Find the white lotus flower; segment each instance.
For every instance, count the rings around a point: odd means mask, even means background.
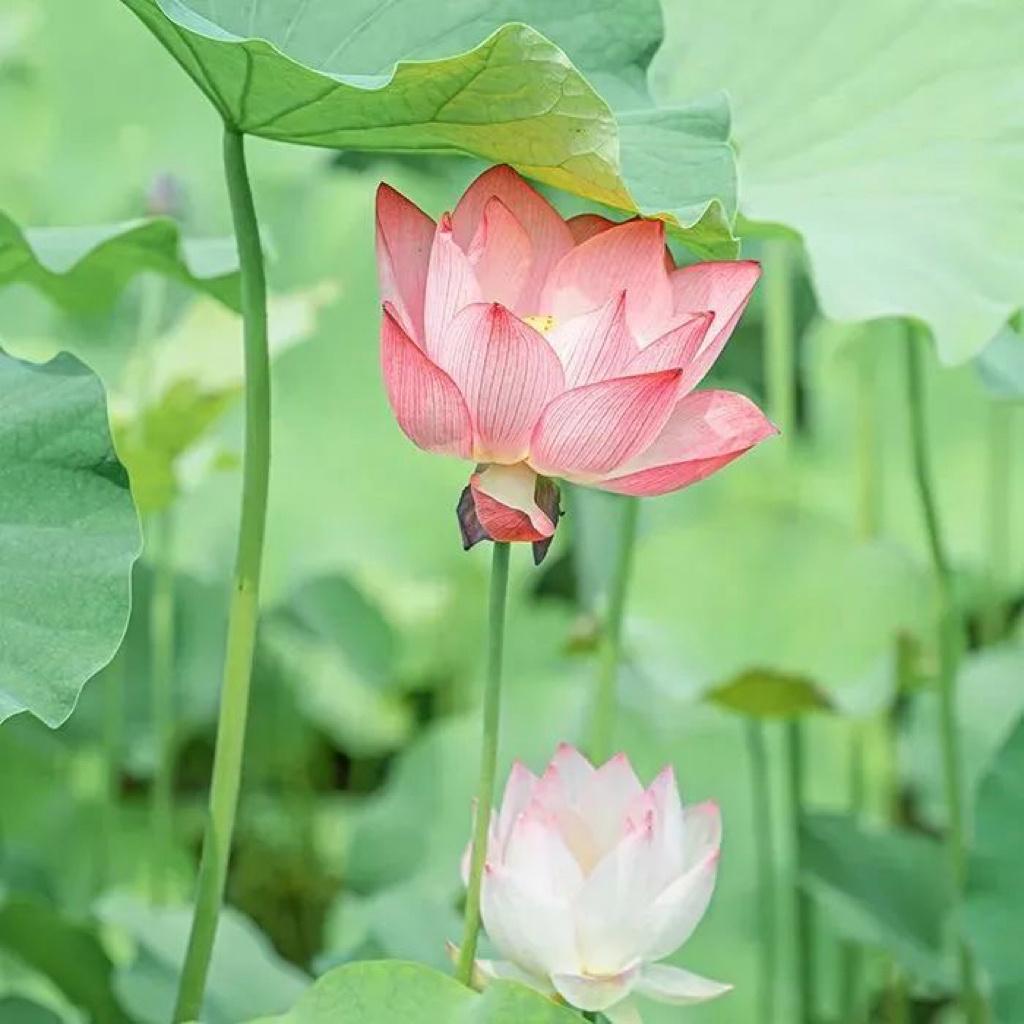
[[[665,768],[645,791],[625,755],[619,754],[597,769],[570,745],[561,745],[540,779],[517,761],[510,774],[500,811],[492,817],[482,893],[482,916],[488,935],[506,960],[476,962],[482,976],[517,979],[582,1010],[602,1012],[613,1024],[638,1024],[641,1018],[633,994],[678,1006],[702,1002],[728,992],[731,987],[660,962],[687,941],[705,913],[714,888],[721,844],[721,813],[714,802],[682,807],[672,767]],[[468,877],[469,850],[462,871]]]

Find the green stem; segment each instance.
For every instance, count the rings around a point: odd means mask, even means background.
[[[939,693],[942,766],[948,815],[946,841],[954,888],[954,919],[957,932],[962,1008],[972,1024],[980,1019],[977,991],[971,954],[961,934],[961,910],[967,863],[967,848],[963,806],[963,782],[956,705],[956,685],[962,638],[962,627],[955,605],[952,575],[941,529],[938,509],[934,493],[927,447],[927,433],[920,348],[916,330],[908,325],[906,344],[908,400],[914,477],[926,531],[939,607]]]
[[[796,953],[797,982],[796,986],[797,1006],[796,1020],[802,1024],[810,1024],[815,1018],[816,997],[815,984],[816,979],[813,940],[813,907],[810,898],[802,887],[801,827],[805,812],[805,758],[803,729],[799,720],[795,718],[785,725],[786,768],[792,823],[794,886],[794,942]]]
[[[860,1019],[861,982],[864,969],[864,959],[863,950],[859,943],[852,941],[844,941],[840,950],[839,996],[843,1022],[850,1024]],[[865,728],[859,721],[851,721],[848,726],[849,811],[852,818],[859,821],[864,815],[866,789],[865,756]]]
[[[270,374],[267,329],[265,272],[258,225],[246,168],[243,136],[226,125],[224,137],[224,162],[240,263],[244,327],[246,428],[241,516],[235,573],[229,615],[223,683],[210,795],[209,815],[203,846],[192,927],[173,1019],[177,1022],[193,1020],[199,1016],[226,881],[240,781],[258,611],[258,596],[265,526],[270,458]]]
[[[116,868],[119,852],[121,801],[121,770],[125,717],[125,695],[126,656],[123,647],[109,664],[103,674],[103,682],[105,687],[104,718],[105,799],[104,803],[103,826],[105,841],[105,881],[111,885],[116,879]]]
[[[765,246],[763,291],[764,297],[765,375],[769,410],[780,431],[780,441],[787,450],[791,445],[796,423],[796,359],[790,266],[792,243],[781,239],[767,242]]]
[[[774,841],[774,818],[764,724],[760,719],[749,718],[744,721],[750,774],[756,864],[758,877],[759,961],[761,975],[758,1002],[761,1008],[759,1019],[763,1024],[771,1024],[775,1017],[778,934],[775,918],[775,897],[776,887]]]
[[[488,666],[483,708],[480,772],[477,794],[469,881],[465,909],[464,931],[457,968],[457,978],[468,986],[472,978],[481,920],[480,903],[481,887],[487,852],[487,840],[494,797],[500,722],[500,703],[506,606],[508,583],[510,547],[508,543],[494,543],[490,590]]]
[[[169,858],[173,844],[174,731],[175,719],[173,676],[174,670],[174,585],[172,512],[166,510],[153,516],[149,523],[149,550],[153,581],[150,609],[150,680],[152,700],[152,718],[156,755],[150,810],[151,820],[151,898],[154,905],[166,902],[168,895]]]
[[[596,691],[593,705],[587,750],[592,760],[598,763],[605,761],[612,753],[616,709],[617,687],[622,655],[622,633],[624,614],[635,549],[640,502],[636,497],[622,498],[620,528],[614,573],[611,581],[603,633]]]
[[[995,400],[990,403],[989,424],[986,508],[988,512],[988,534],[989,596],[983,622],[985,641],[991,644],[1002,638],[1006,628],[1006,612],[1007,568],[1011,559],[1010,541],[1012,514],[1011,504],[1013,407],[1010,402]]]

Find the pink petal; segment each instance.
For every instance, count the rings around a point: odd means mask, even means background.
[[[481,896],[482,917],[488,936],[504,957],[528,973],[545,977],[558,972],[577,973],[581,968],[576,947],[572,918],[566,901],[540,898],[533,889],[525,888],[519,878],[501,867],[488,864],[485,870]]]
[[[548,335],[548,340],[558,354],[564,366],[567,386],[571,388],[626,375],[626,367],[640,352],[629,330],[626,320],[626,297],[623,291],[598,309],[557,323]]]
[[[523,227],[498,197],[492,197],[486,204],[468,251],[469,260],[474,269],[483,300],[501,303],[511,309],[517,308],[517,302],[529,278],[532,262],[532,249],[529,237]]]
[[[556,526],[535,501],[536,474],[523,463],[508,466],[496,464],[489,465],[482,473],[474,474],[470,480],[476,514],[481,524],[492,540],[506,542],[532,542],[544,540],[554,534]]]
[[[689,366],[702,345],[713,320],[713,313],[703,313],[689,318],[633,355],[624,371],[624,375],[631,375],[656,372],[669,369],[680,369],[684,370],[680,383],[680,390],[688,390],[685,383]]]
[[[531,801],[538,782],[537,776],[518,760],[513,763],[506,785],[500,807],[497,825],[497,837],[503,848],[507,842],[512,826],[518,816],[524,812]]]
[[[715,888],[720,852],[716,847],[663,891],[657,898],[650,909],[645,932],[647,942],[643,954],[646,961],[658,961],[672,954],[690,938],[706,912]]]
[[[619,378],[587,385],[564,392],[544,409],[530,443],[530,463],[543,475],[587,479],[601,477],[632,459],[651,445],[662,431],[676,403],[680,371],[666,371],[661,373]]]
[[[520,295],[517,311],[525,315],[545,313],[539,304],[542,286],[556,264],[572,248],[573,242],[569,228],[555,209],[512,168],[501,164],[486,171],[471,184],[460,200],[453,214],[453,223],[456,240],[467,252],[475,235],[488,200],[497,196],[523,228],[530,242],[532,251],[532,264],[529,277]]]
[[[553,975],[551,980],[558,992],[567,1003],[576,1008],[587,1011],[605,1011],[628,996],[639,976],[639,968],[635,966],[616,975],[595,977],[591,975],[563,973]]]
[[[616,226],[618,222],[594,213],[586,213],[570,217],[566,223],[572,235],[574,243],[578,245],[600,233]]]
[[[674,966],[659,964],[651,964],[644,968],[636,985],[636,992],[649,998],[670,1005],[691,1005],[708,1001],[725,994],[733,989],[732,985],[720,983]]]
[[[431,250],[426,283],[424,307],[424,325],[427,353],[438,363],[446,346],[449,329],[456,315],[467,306],[480,301],[482,295],[468,256],[456,243],[453,237],[450,216],[445,213],[438,223]]]
[[[533,429],[545,407],[564,388],[564,376],[558,357],[542,336],[498,304],[476,303],[464,309],[454,318],[437,352],[436,361],[454,380],[465,398],[475,429],[475,458],[482,462],[514,463],[526,458]]]
[[[553,315],[557,320],[581,314],[600,306],[623,291],[627,292],[627,314],[631,328],[640,339],[658,336],[672,317],[672,293],[664,262],[664,225],[661,221],[632,220],[603,231],[579,245],[561,259],[549,278],[541,298],[542,312]]]
[[[755,261],[711,261],[677,269],[670,274],[674,313],[679,314],[690,312],[712,311],[716,317],[702,348],[695,356],[692,371],[687,376],[685,388],[690,389],[696,386],[713,364],[733,331],[747,304],[761,272],[760,265]]]
[[[423,314],[428,264],[435,231],[434,222],[414,204],[383,182],[378,189],[376,201],[376,244],[381,300],[394,306],[399,320],[416,343],[423,348],[424,330]]]
[[[723,467],[766,438],[778,431],[753,402],[741,395],[727,391],[709,390],[689,394],[679,401],[658,437],[651,445],[592,486],[618,493],[645,496],[667,493],[695,483]]]
[[[393,307],[385,305],[381,330],[381,361],[384,381],[390,405],[403,432],[419,447],[433,452],[469,459],[472,449],[472,426],[469,411],[458,387],[445,372],[435,365],[409,337],[398,322]]]

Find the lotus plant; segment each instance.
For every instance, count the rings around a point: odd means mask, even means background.
[[[560,512],[554,477],[626,495],[657,495],[686,487],[721,468],[776,431],[755,404],[740,394],[718,389],[695,391],[734,329],[761,271],[753,261],[708,262],[677,268],[666,246],[663,222],[636,218],[619,224],[592,213],[564,220],[545,199],[508,166],[497,166],[479,176],[451,211],[435,222],[396,190],[381,184],[377,199],[377,257],[383,308],[381,350],[384,381],[400,429],[420,448],[477,463],[458,508],[465,546],[484,540],[532,542],[539,561],[553,536]]]
[[[513,766],[499,811],[491,816],[482,893],[483,920],[489,937],[506,960],[477,960],[479,979],[510,978],[526,983],[583,1011],[600,1011],[614,1024],[635,1024],[641,1020],[633,994],[676,1005],[698,1003],[723,994],[731,987],[660,962],[688,940],[707,909],[714,889],[721,842],[721,819],[714,802],[682,807],[672,767],[665,768],[647,789],[642,786],[625,755],[618,754],[597,769],[571,746],[563,744],[539,778],[518,762]],[[467,849],[462,875],[467,879],[471,853]]]

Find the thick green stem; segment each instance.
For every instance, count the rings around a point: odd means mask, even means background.
[[[797,1008],[795,1020],[803,1024],[809,1024],[815,1020],[816,995],[816,980],[813,932],[813,904],[802,886],[801,825],[804,817],[805,795],[804,791],[805,765],[804,736],[800,721],[795,719],[785,725],[786,769],[792,824],[794,887],[794,908],[793,912],[794,944],[796,955],[796,988]]]
[[[471,983],[481,921],[480,899],[483,875],[487,852],[487,839],[494,798],[500,723],[500,704],[506,604],[508,583],[510,547],[508,543],[495,543],[490,586],[488,665],[484,699],[479,781],[478,785],[468,888],[465,908],[464,931],[457,968],[457,978],[466,986]]]
[[[198,881],[195,910],[174,1018],[176,1022],[195,1020],[199,1016],[227,875],[240,781],[253,656],[258,616],[258,596],[264,537],[270,461],[270,374],[267,327],[265,272],[259,230],[246,168],[243,136],[226,126],[224,138],[224,162],[241,270],[244,329],[246,427],[241,518],[235,574],[230,606],[225,663],[207,824]]]
[[[780,431],[780,443],[786,450],[791,446],[796,425],[796,387],[797,375],[790,265],[793,245],[789,241],[779,239],[766,243],[764,254],[764,279],[763,283],[764,305],[765,376],[769,411]]]
[[[1011,484],[1013,475],[1012,449],[1013,407],[1010,402],[996,400],[991,403],[989,413],[989,425],[986,508],[988,512],[987,548],[989,594],[983,622],[985,642],[995,643],[1003,636],[1006,626],[1007,570],[1011,557],[1010,539],[1012,518]]]
[[[776,876],[775,869],[774,836],[775,825],[764,724],[760,719],[749,718],[744,722],[750,775],[756,865],[758,878],[758,908],[760,985],[757,1002],[761,1008],[758,1019],[763,1024],[773,1024],[776,1010],[777,951],[779,942],[775,917]]]
[[[967,845],[963,806],[963,781],[956,704],[956,682],[962,643],[962,627],[955,604],[952,575],[946,551],[933,487],[927,443],[927,425],[924,403],[920,345],[915,329],[908,326],[906,344],[908,401],[914,478],[925,526],[938,601],[939,633],[938,637],[940,729],[943,775],[948,817],[946,841],[954,889],[954,919],[958,943],[962,1008],[971,1024],[981,1019],[972,958],[962,934],[961,910],[967,863]]]
[[[169,509],[152,516],[149,522],[148,543],[153,582],[150,609],[150,679],[153,729],[156,758],[150,801],[151,832],[150,895],[154,905],[166,902],[168,895],[169,860],[173,844],[174,733],[175,717],[173,677],[174,669],[174,605],[173,518]]]
[[[614,573],[610,585],[606,615],[603,631],[596,691],[592,710],[587,752],[596,763],[604,762],[612,753],[619,673],[622,657],[622,640],[623,622],[636,541],[640,502],[636,497],[622,498],[620,528]]]

